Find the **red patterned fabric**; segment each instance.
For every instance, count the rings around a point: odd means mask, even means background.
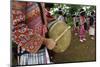
[[[86,32],[85,27],[84,29],[85,17],[84,16],[80,16],[80,26],[79,35],[80,39],[81,39],[85,38]]]
[[[41,20],[40,11],[38,6],[37,3],[29,2],[27,2],[25,7],[25,4],[23,8],[26,8],[26,10],[23,10],[19,8],[20,9],[13,8],[12,13],[12,38],[14,42],[23,48],[27,51],[34,53],[36,53],[39,49],[41,46],[43,42],[43,41],[42,37],[44,37],[47,30],[45,25],[43,25]],[[21,6],[21,4],[26,3],[24,2],[17,3],[19,2],[15,3],[13,3]]]

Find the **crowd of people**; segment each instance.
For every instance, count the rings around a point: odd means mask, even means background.
[[[95,30],[96,26],[95,28],[96,22],[96,13],[93,11],[91,11],[91,14],[87,16],[86,17],[86,13],[83,8],[82,10],[81,8],[80,13],[80,15],[74,15],[72,16],[73,20],[73,26],[74,34],[79,36],[80,42],[82,42],[86,41],[86,33],[88,33],[91,39],[94,40],[95,38]]]
[[[88,33],[90,37],[90,39],[94,40],[95,38],[95,32],[96,26],[95,28],[96,24],[96,13],[94,11],[90,11],[90,15],[87,15],[87,14],[84,9],[80,9],[80,12],[79,10],[78,15],[75,15],[75,14],[71,16],[73,24],[72,23],[73,27],[73,31],[75,35],[78,35],[80,42],[82,42],[86,41],[86,34]],[[68,18],[68,17],[64,11],[60,8],[58,10],[58,17],[56,18],[58,21],[62,21],[68,23],[66,22],[71,23],[67,20]]]

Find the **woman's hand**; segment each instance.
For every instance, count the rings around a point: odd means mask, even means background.
[[[49,50],[55,49],[53,48],[56,46],[56,42],[52,39],[46,39],[45,38],[44,43]]]

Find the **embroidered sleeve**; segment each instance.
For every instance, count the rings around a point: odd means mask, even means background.
[[[26,18],[25,12],[24,12],[21,10],[12,10],[12,40],[18,45],[22,48],[29,52],[34,53],[36,53],[39,49],[41,46],[43,42],[43,38],[40,34],[42,33],[38,33],[34,30],[37,28],[32,29],[27,26],[29,25],[27,25],[25,20]],[[45,31],[45,26],[42,26],[44,27],[40,27],[44,29],[39,29],[39,31],[42,30],[42,32]]]

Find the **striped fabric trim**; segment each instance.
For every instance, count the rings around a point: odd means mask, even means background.
[[[50,63],[49,54],[48,56],[47,48],[43,48],[45,49],[41,49],[38,53],[34,54],[23,54],[20,58],[20,63],[17,65],[26,65],[39,64],[46,64]]]

